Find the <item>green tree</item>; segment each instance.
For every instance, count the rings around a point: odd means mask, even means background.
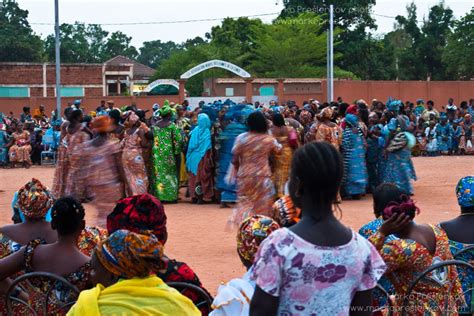
[[[129,58],[134,59],[138,56],[138,50],[133,46],[131,44],[132,37],[129,37],[125,34],[119,31],[116,31],[108,38],[104,46],[104,50],[103,57],[106,60],[110,59],[118,55],[122,55]]]
[[[447,68],[446,70],[451,79],[456,80],[469,80],[474,78],[474,13],[474,9],[470,9],[472,10],[459,20],[455,22],[454,31],[448,38],[447,46],[443,52],[442,58]]]
[[[43,58],[43,43],[40,37],[35,34],[28,23],[28,11],[20,8],[17,2],[11,1],[3,1],[0,5],[0,61],[5,62],[41,62]]]
[[[141,54],[137,57],[139,62],[149,66],[154,69],[158,68],[162,61],[170,57],[171,53],[179,49],[179,46],[175,43],[171,41],[165,42],[158,40],[153,40],[155,41],[144,42],[142,47],[139,49]]]

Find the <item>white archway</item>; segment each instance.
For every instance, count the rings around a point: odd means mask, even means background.
[[[211,60],[200,64],[194,67],[181,75],[180,79],[188,79],[206,70],[213,68],[221,68],[229,71],[243,78],[249,78],[251,77],[250,73],[249,73],[240,67],[234,64],[224,61],[215,59],[217,60]]]
[[[170,85],[176,87],[179,91],[179,84],[176,80],[172,79],[159,79],[150,83],[143,91],[143,92],[148,93],[158,86],[163,85]]]

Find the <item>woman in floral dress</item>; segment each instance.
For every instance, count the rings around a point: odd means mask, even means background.
[[[139,117],[133,112],[131,112],[126,114],[124,138],[121,143],[123,148],[122,153],[122,161],[125,177],[125,191],[127,196],[143,194],[148,192],[148,179],[146,167],[143,155],[143,146],[146,140],[145,135],[148,131],[148,127],[140,122]]]
[[[298,145],[298,136],[296,131],[292,127],[286,126],[284,118],[281,114],[278,113],[273,115],[273,126],[271,129],[271,133],[282,147],[280,151],[275,156],[273,171],[274,169],[273,177],[277,198],[284,196],[285,186],[289,178],[290,167],[294,149],[296,149]]]
[[[24,124],[18,123],[16,130],[12,135],[12,141],[11,139],[12,145],[9,150],[9,154],[10,162],[14,164],[18,164],[18,163],[22,164],[26,167],[30,167],[32,163],[31,158],[31,154],[32,148],[30,144],[30,133],[22,128]]]
[[[253,112],[248,118],[247,123],[249,128],[249,132],[239,135],[235,141],[233,152],[233,164],[237,172],[238,201],[237,206],[230,220],[230,224],[238,226],[247,216],[260,215],[271,216],[275,193],[274,186],[272,180],[272,174],[269,162],[270,156],[279,152],[281,147],[273,136],[269,135],[267,121],[261,112]]]
[[[175,124],[171,122],[172,114],[172,109],[168,106],[164,106],[159,111],[162,119],[152,129],[154,138],[154,142],[152,151],[153,169],[152,190],[158,199],[165,202],[177,202],[178,198],[179,182],[179,175],[180,157],[182,144],[182,139],[181,132]]]

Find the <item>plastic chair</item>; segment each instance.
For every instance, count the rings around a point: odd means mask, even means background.
[[[468,273],[474,273],[474,267],[470,264],[466,262],[458,260],[450,260],[435,264],[431,266],[415,278],[411,283],[404,297],[402,308],[402,315],[410,315],[422,311],[426,311],[434,310],[436,315],[457,315],[460,310],[465,307],[464,302],[464,293],[473,290],[471,289],[464,290],[463,296],[454,298],[456,306],[449,306],[449,300],[452,288],[459,279],[453,280],[448,279],[448,268],[454,268],[458,270],[462,269],[466,269]],[[417,292],[417,288],[423,285],[429,286],[434,289],[438,287],[437,298],[443,298],[442,307],[438,304],[437,299],[430,297],[430,293]],[[428,310],[426,304],[428,303],[430,310]]]
[[[212,304],[213,300],[211,296],[205,291],[200,287],[190,283],[182,282],[170,282],[166,284],[175,289],[179,292],[185,296],[184,292],[188,290],[192,291],[198,296],[197,300],[193,302],[195,306],[199,309],[205,308],[210,311],[212,310]]]
[[[56,163],[56,151],[53,150],[52,147],[48,147],[47,150],[41,152],[41,165],[55,165]]]
[[[28,310],[28,315],[51,315],[66,314],[69,309],[73,306],[77,299],[80,292],[78,288],[63,278],[54,274],[45,272],[33,272],[21,276],[15,279],[8,289],[6,296],[7,315],[15,315],[19,313],[14,311],[17,308],[22,307]],[[19,291],[28,296],[28,301],[14,295]],[[29,304],[32,296],[34,299],[34,305]],[[54,305],[54,311],[50,310],[50,305]],[[41,286],[38,286],[38,282],[41,282]]]

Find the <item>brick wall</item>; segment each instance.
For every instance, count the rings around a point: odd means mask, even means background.
[[[43,83],[43,64],[34,64],[12,63],[0,63],[0,85],[5,84],[9,85],[16,84],[26,85],[41,84]]]

